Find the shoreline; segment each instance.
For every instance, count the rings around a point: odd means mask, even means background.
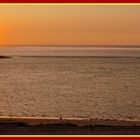
[[[140,126],[140,120],[120,120],[100,119],[84,118],[75,118],[77,117],[72,118],[68,118],[52,117],[26,117],[10,116],[0,116],[0,123],[21,123],[25,124],[29,126],[43,125],[54,124],[67,124],[79,126]]]

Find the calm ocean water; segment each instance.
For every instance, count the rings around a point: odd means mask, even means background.
[[[64,117],[69,118],[74,117],[78,117],[98,119],[129,120],[140,120],[140,54],[140,48],[111,48],[71,47],[66,48],[62,47],[20,47],[22,48],[14,47],[7,47],[3,48],[0,48],[0,55],[10,55],[13,57],[6,59],[0,59],[0,116],[29,116]],[[82,57],[84,56],[103,56],[101,57]],[[36,57],[38,56],[54,56],[52,57]],[[66,57],[68,56],[80,56],[78,57]],[[55,56],[66,56],[64,57],[53,57]],[[107,56],[116,56],[114,57],[105,57]]]

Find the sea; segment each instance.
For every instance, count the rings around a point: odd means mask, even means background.
[[[140,120],[140,51],[140,47],[136,46],[9,46],[5,47],[0,47],[0,116],[37,117],[50,117],[73,118],[88,118],[102,120]]]

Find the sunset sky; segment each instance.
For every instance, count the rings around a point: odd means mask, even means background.
[[[111,44],[116,45],[120,44],[127,45],[140,45],[140,6],[80,6],[36,6],[27,5],[25,6],[4,6],[0,5],[0,45],[35,45],[33,44],[47,45],[96,45],[94,44],[103,45]]]

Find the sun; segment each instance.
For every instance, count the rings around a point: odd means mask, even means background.
[[[7,43],[6,39],[7,37],[7,28],[6,24],[5,24],[1,22],[0,23],[0,46],[8,44]]]

